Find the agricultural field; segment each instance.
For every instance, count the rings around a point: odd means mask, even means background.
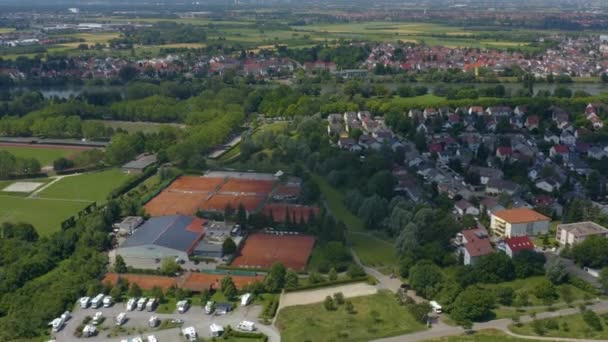
[[[47,183],[32,193],[9,193],[0,191],[0,222],[26,222],[34,225],[41,235],[47,236],[59,230],[62,222],[79,212],[93,202],[103,203],[110,192],[125,182],[130,177],[119,170],[112,170],[65,177],[58,180],[54,178],[35,179],[28,181]],[[3,189],[17,181],[1,181],[0,186]]]
[[[501,331],[490,329],[484,330],[477,331],[470,335],[453,336],[430,340],[425,342],[540,342],[540,340],[527,339],[523,339],[509,336]]]
[[[69,148],[48,146],[44,147],[40,146],[32,147],[34,146],[17,146],[6,144],[0,144],[0,151],[6,151],[20,158],[34,158],[38,160],[42,167],[52,165],[53,161],[61,157],[69,157],[74,156],[84,149],[78,148]]]
[[[532,322],[519,325],[521,326],[511,325],[508,327],[512,332],[523,335],[534,336],[552,337],[579,338],[603,340],[608,339],[608,314],[599,314],[599,323],[601,330],[594,329],[586,323],[581,314],[573,314],[575,315],[562,316],[546,319],[538,320],[536,323]],[[535,323],[537,326],[535,329]]]
[[[355,313],[348,313],[343,305],[339,305],[336,310],[328,311],[324,308],[323,303],[287,307],[281,310],[277,318],[276,324],[281,332],[282,341],[288,342],[299,341],[334,341],[338,340],[351,341],[367,341],[383,337],[393,336],[415,332],[425,329],[424,325],[416,322],[406,309],[398,304],[394,296],[386,291],[370,296],[357,297],[350,299],[354,307]]]

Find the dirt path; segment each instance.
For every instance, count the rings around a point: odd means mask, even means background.
[[[74,173],[76,174],[65,175],[55,176],[51,178],[54,178],[51,182],[47,183],[30,194],[27,198],[37,198],[39,193],[40,193],[54,184],[64,178],[68,177],[81,175],[81,173]],[[80,201],[82,200],[78,200],[76,201]]]
[[[371,295],[376,294],[378,290],[375,286],[370,285],[366,283],[355,283],[351,284],[332,287],[327,287],[313,290],[284,293],[281,295],[280,304],[277,312],[286,307],[298,305],[303,305],[321,302],[328,296],[331,296],[335,293],[342,292],[346,298]]]

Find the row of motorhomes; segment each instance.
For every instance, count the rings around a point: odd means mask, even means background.
[[[90,297],[82,297],[79,301],[81,308],[85,309],[89,307],[89,306],[94,309],[96,309],[102,306],[106,308],[110,307],[113,304],[113,300],[111,296],[102,294],[98,294],[98,295],[92,298]]]
[[[192,327],[187,327],[182,329],[182,334],[188,341],[193,342],[198,340],[198,336],[197,332],[195,328],[191,326]],[[216,323],[212,323],[209,327],[211,336],[215,338],[221,336],[224,331],[224,327]],[[250,321],[243,321],[238,324],[237,329],[245,331],[252,332],[256,330],[255,323]]]
[[[127,303],[126,307],[127,311],[133,311],[137,309],[138,311],[142,311],[145,309],[150,312],[154,311],[155,310],[158,303],[157,299],[155,298],[147,298],[143,297],[141,298],[130,298]]]

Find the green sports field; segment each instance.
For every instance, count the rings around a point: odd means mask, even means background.
[[[69,176],[56,181],[41,191],[35,196],[30,197],[26,194],[11,194],[0,191],[0,222],[26,222],[34,225],[41,235],[48,235],[59,230],[62,222],[80,211],[93,202],[100,204],[104,202],[111,191],[125,182],[130,176],[116,169],[106,171],[96,172],[81,175]],[[2,189],[13,182],[2,181]],[[54,181],[52,179],[43,179],[42,182]],[[42,180],[32,180],[37,182]]]
[[[38,197],[43,198],[75,200],[93,202],[91,201],[104,202],[111,191],[126,181],[130,176],[123,172],[117,169],[113,169],[107,171],[93,172],[75,176],[69,176],[62,179],[41,192]]]
[[[38,160],[43,167],[45,166],[52,165],[53,161],[61,157],[67,157],[78,154],[81,150],[77,149],[55,148],[31,147],[23,146],[25,147],[17,146],[0,146],[0,151],[7,151],[17,157],[22,158],[34,158]]]

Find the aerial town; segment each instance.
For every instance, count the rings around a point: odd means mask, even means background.
[[[142,0],[74,1],[0,1],[0,336],[0,341],[136,341],[304,342],[309,341],[441,342],[608,341],[608,4],[598,0],[462,0],[344,2],[333,0],[299,3],[283,0],[212,0],[189,3],[152,3]]]

